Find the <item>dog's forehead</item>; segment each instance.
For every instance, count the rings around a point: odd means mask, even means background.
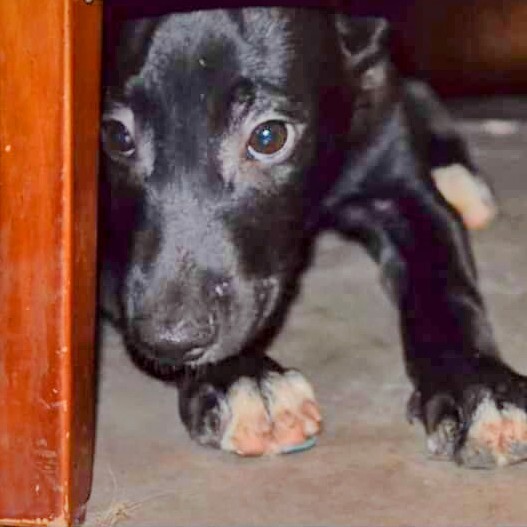
[[[161,20],[152,35],[149,48],[140,75],[145,83],[162,84],[166,72],[177,72],[182,81],[197,71],[220,72],[224,74],[230,70],[233,74],[250,77],[257,75],[270,77],[287,75],[293,61],[298,61],[305,31],[304,24],[294,23],[300,18],[312,20],[317,17],[301,10],[282,8],[246,8],[233,10],[211,10],[169,15]],[[311,31],[310,38],[311,45],[315,45],[316,36]]]

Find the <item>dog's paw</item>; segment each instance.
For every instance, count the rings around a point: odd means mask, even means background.
[[[503,466],[519,462],[527,458],[527,415],[525,411],[512,404],[505,403],[500,409],[491,397],[486,397],[480,402],[474,414],[464,442],[457,455],[458,461],[469,467],[480,468],[490,468],[496,466]]]
[[[461,215],[466,226],[470,229],[475,230],[484,228],[497,216],[498,209],[495,197],[489,185],[480,175],[472,173],[462,165],[455,164],[445,167],[434,169],[432,173],[435,184],[443,196]]]
[[[214,446],[244,456],[255,456],[287,452],[319,433],[321,425],[321,415],[311,386],[303,376],[297,371],[290,370],[283,373],[268,372],[259,380],[249,377],[242,377],[235,381],[226,391],[220,390],[209,384],[204,384],[189,402],[189,408],[193,415],[192,423],[189,427],[190,436],[200,443]]]
[[[465,390],[459,401],[455,402],[453,397],[440,394],[430,399],[422,409],[427,430],[427,449],[432,458],[451,460],[469,468],[493,468],[517,463],[527,459],[527,414],[525,410],[524,397],[511,397],[518,402],[519,398],[523,403],[509,401],[486,387],[474,386]],[[519,382],[517,396],[525,389],[525,385]]]

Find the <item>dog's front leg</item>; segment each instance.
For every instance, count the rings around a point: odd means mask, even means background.
[[[198,370],[189,370],[178,380],[180,415],[192,438],[199,443],[246,456],[281,453],[304,448],[320,430],[321,415],[311,386],[300,373],[294,370],[286,370],[268,357],[260,355],[234,356],[217,364],[210,364]]]
[[[342,231],[358,235],[381,266],[383,280],[400,311],[400,320],[408,374],[416,388],[410,402],[410,414],[422,420],[428,436],[427,447],[434,456],[451,459],[470,467],[490,467],[509,464],[527,458],[527,381],[512,370],[500,359],[477,283],[475,268],[463,225],[426,178],[419,174],[419,166],[402,133],[377,160],[371,160],[374,177],[361,179],[358,193],[359,176],[350,172],[347,186],[353,190],[345,199],[344,184],[340,191],[340,206],[334,208],[334,225]]]

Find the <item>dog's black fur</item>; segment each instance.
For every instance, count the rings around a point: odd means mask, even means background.
[[[477,283],[475,266],[464,228],[457,213],[444,200],[430,178],[435,153],[460,145],[457,135],[438,139],[419,117],[410,93],[403,90],[391,65],[386,46],[388,28],[382,20],[350,18],[324,11],[276,8],[194,12],[138,21],[126,25],[107,81],[103,133],[105,153],[102,283],[103,308],[120,324],[135,360],[167,379],[193,368],[197,373],[180,376],[180,413],[191,434],[199,440],[215,425],[208,417],[221,397],[242,376],[260,378],[268,371],[283,369],[261,353],[263,336],[277,327],[283,306],[292,295],[315,234],[322,228],[332,228],[361,241],[381,267],[383,281],[398,307],[408,373],[416,389],[410,408],[439,443],[438,452],[474,467],[496,463],[465,446],[476,407],[484,398],[525,409],[525,381],[500,360]],[[278,121],[275,133],[287,133],[286,145],[274,155],[261,155],[247,147],[258,124]]]

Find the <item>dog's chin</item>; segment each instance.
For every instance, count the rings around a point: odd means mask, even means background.
[[[169,378],[177,373],[184,368],[185,363],[182,356],[172,355],[164,353],[162,354],[154,348],[129,337],[126,340],[126,347],[132,359],[142,370],[161,378]]]
[[[223,360],[241,353],[244,347],[244,343],[227,347],[223,347],[220,342],[209,347],[203,348],[196,348],[181,356],[176,354],[162,353],[149,346],[136,342],[130,343],[129,341],[127,347],[133,361],[144,371],[158,378],[168,380],[176,378],[178,374],[185,370],[197,370],[208,365],[212,365]]]

